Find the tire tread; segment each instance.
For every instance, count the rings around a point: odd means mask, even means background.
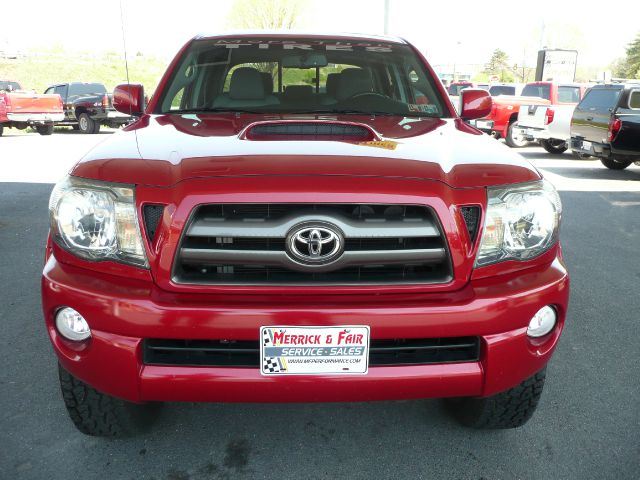
[[[132,435],[143,429],[149,422],[154,413],[153,405],[138,405],[101,393],[73,376],[59,364],[59,376],[63,399],[71,420],[79,431],[88,435],[106,437],[124,437]]]
[[[601,162],[606,168],[614,170],[622,170],[626,168],[631,165],[632,161],[622,161],[611,158],[600,157]]]
[[[517,386],[493,396],[484,398],[473,398],[451,399],[449,405],[453,413],[463,425],[480,429],[501,429],[516,428],[522,426],[531,418],[537,407],[542,393],[546,374],[545,368]]]

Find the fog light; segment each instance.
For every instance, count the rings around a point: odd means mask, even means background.
[[[58,332],[67,339],[74,341],[82,341],[88,339],[91,335],[89,326],[85,319],[75,310],[66,306],[60,310],[56,315],[55,321]]]
[[[556,311],[550,306],[544,306],[534,315],[529,324],[527,331],[528,336],[536,338],[546,335],[553,330],[556,323],[557,317]]]

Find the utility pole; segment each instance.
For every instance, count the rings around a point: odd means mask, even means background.
[[[454,55],[453,71],[452,78],[452,82],[456,82],[456,70],[459,50],[461,43],[462,42],[458,41],[456,43]]]
[[[384,33],[386,36],[389,32],[388,33],[389,17],[389,12],[390,0],[384,0]]]
[[[546,25],[544,20],[542,20],[541,31],[539,45],[539,50],[543,49],[544,45]]]

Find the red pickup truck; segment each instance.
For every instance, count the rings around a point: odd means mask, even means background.
[[[518,114],[522,105],[576,105],[582,98],[588,86],[581,84],[560,84],[553,82],[533,82],[527,84],[523,90],[521,96],[502,96],[493,98],[493,106],[490,115],[471,123],[477,128],[497,138],[504,138],[506,143],[511,147],[522,147],[529,143],[527,139],[517,127]]]
[[[488,114],[492,99],[485,90],[463,89],[459,116],[431,67],[416,48],[399,38],[354,35],[240,34],[195,37],[178,53],[146,108],[141,85],[120,85],[114,90],[113,107],[138,119],[85,155],[53,190],[50,200],[50,231],[42,280],[42,301],[45,325],[59,362],[60,385],[70,417],[80,431],[96,436],[132,433],[161,401],[254,402],[332,402],[447,397],[453,413],[466,425],[482,428],[516,428],[530,419],[542,394],[546,368],[564,327],[570,285],[559,242],[561,203],[557,192],[527,160],[464,123]]]
[[[10,128],[24,129],[30,126],[42,135],[49,135],[53,134],[54,122],[64,120],[63,104],[60,96],[55,94],[47,95],[38,94],[20,89],[20,85],[16,82],[0,80],[0,137],[5,127]]]

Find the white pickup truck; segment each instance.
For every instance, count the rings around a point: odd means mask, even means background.
[[[543,148],[548,152],[554,154],[562,154],[568,149],[571,136],[570,131],[570,125],[572,116],[575,109],[576,105],[522,105],[519,111],[517,123],[523,137],[530,141],[538,141]]]

